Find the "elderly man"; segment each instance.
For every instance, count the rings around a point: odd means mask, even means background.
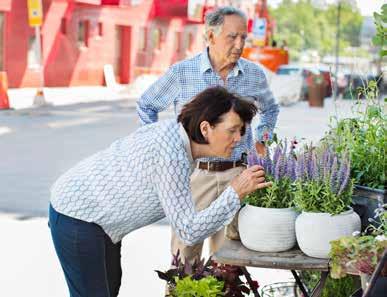
[[[251,127],[247,127],[246,134],[234,149],[230,159],[216,158],[207,158],[199,160],[191,177],[192,198],[195,204],[196,210],[199,211],[209,206],[227,186],[232,178],[241,173],[243,169],[241,159],[242,153],[255,147],[259,153],[265,150],[261,142],[264,134],[270,135],[276,123],[279,109],[268,86],[266,78],[261,68],[257,65],[242,58],[241,57],[247,35],[247,20],[244,13],[234,7],[224,7],[206,15],[205,21],[207,46],[206,50],[190,59],[184,60],[170,67],[168,71],[145,92],[138,101],[137,111],[142,124],[149,124],[158,120],[158,113],[166,109],[174,103],[176,116],[183,105],[200,92],[209,87],[218,85],[223,86],[230,91],[255,101],[261,115],[260,122],[256,128],[254,138]],[[174,255],[180,249],[180,255],[190,261],[201,256],[203,242],[192,246],[184,245],[172,231],[171,249]],[[214,252],[222,245],[224,238],[224,230],[222,229],[210,238],[210,253]],[[229,131],[230,135],[235,131]],[[256,141],[254,144],[253,137]]]

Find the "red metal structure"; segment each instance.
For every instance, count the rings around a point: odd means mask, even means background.
[[[112,64],[117,82],[129,84],[136,76],[146,73],[162,74],[171,64],[195,54],[203,50],[205,43],[203,36],[203,17],[205,12],[216,6],[233,4],[246,12],[250,18],[254,18],[254,12],[261,11],[267,14],[267,9],[259,10],[258,3],[255,7],[252,1],[208,0],[190,2],[189,0],[42,0],[43,8],[43,24],[41,28],[41,40],[45,86],[104,85],[104,65]],[[7,71],[9,87],[31,87],[39,86],[39,67],[35,52],[36,41],[34,29],[28,26],[27,1],[11,0],[0,0],[0,71]],[[192,9],[199,14],[195,18],[187,14],[188,6],[194,2],[196,6]],[[264,56],[260,55],[257,61],[264,61]],[[255,55],[246,57],[251,59]],[[269,15],[263,15],[268,19]]]
[[[258,0],[255,6],[254,16],[249,22],[249,26],[250,36],[249,45],[246,45],[242,56],[250,60],[254,61],[263,65],[267,68],[274,72],[277,70],[280,65],[287,64],[289,63],[289,57],[287,49],[284,47],[277,47],[277,42],[274,38],[274,24],[267,7],[267,0]],[[254,22],[258,22],[262,25],[261,32],[255,35],[254,32]]]
[[[43,65],[46,86],[93,85],[104,84],[103,65],[112,64],[118,82],[126,84],[142,73],[161,73],[174,62],[185,58],[203,49],[202,24],[187,19],[187,0],[42,0],[43,4],[44,21],[41,30]],[[0,0],[0,69],[7,72],[10,87],[27,87],[39,85],[39,74],[34,49],[35,44],[34,29],[28,26],[26,1],[12,0]]]

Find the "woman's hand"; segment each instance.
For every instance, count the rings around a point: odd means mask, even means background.
[[[258,189],[262,189],[270,186],[273,184],[270,182],[265,182],[265,173],[262,166],[255,165],[246,169],[239,175],[232,180],[230,184],[231,186],[236,192],[241,200],[247,195],[253,192]]]

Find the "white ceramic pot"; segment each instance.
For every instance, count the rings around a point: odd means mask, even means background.
[[[356,231],[360,231],[361,225],[360,217],[352,210],[347,211],[337,215],[333,215],[326,213],[318,213],[302,212],[298,217],[296,221],[296,231],[297,241],[300,248],[307,256],[319,258],[327,258],[330,250],[330,241],[335,240],[343,236],[349,236]]]
[[[291,208],[276,209],[274,208],[264,208],[247,205],[240,210],[238,219],[239,223],[239,231],[242,244],[249,249],[262,252],[277,252],[289,250],[294,246],[296,241],[295,230],[295,221],[298,214],[296,211]]]

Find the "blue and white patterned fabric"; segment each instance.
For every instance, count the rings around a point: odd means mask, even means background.
[[[124,236],[132,231],[155,222],[160,219],[167,217],[171,225],[185,244],[190,245],[200,242],[229,223],[240,207],[240,201],[234,189],[230,186],[207,208],[199,212],[195,210],[191,197],[190,178],[194,165],[188,137],[183,127],[174,120],[166,120],[154,124],[143,126],[127,137],[117,140],[107,149],[99,152],[82,161],[64,174],[56,181],[51,190],[51,204],[57,212],[88,222],[99,224],[115,243],[121,240]]]
[[[168,71],[146,91],[137,102],[137,111],[142,124],[148,124],[158,121],[158,113],[166,109],[173,103],[176,116],[178,115],[183,105],[200,92],[211,86],[222,86],[226,88],[231,92],[250,98],[255,101],[261,114],[260,123],[255,130],[255,134],[253,137],[251,127],[247,127],[246,134],[235,148],[231,157],[232,162],[240,159],[242,153],[250,150],[253,146],[254,140],[262,140],[264,132],[268,132],[270,137],[275,126],[279,112],[279,108],[268,86],[265,74],[261,68],[256,64],[242,58],[240,58],[234,68],[229,74],[226,80],[226,84],[216,72],[212,68],[208,55],[208,48],[203,52],[190,59],[184,60],[170,67]],[[221,160],[221,158],[206,158],[200,160]]]

